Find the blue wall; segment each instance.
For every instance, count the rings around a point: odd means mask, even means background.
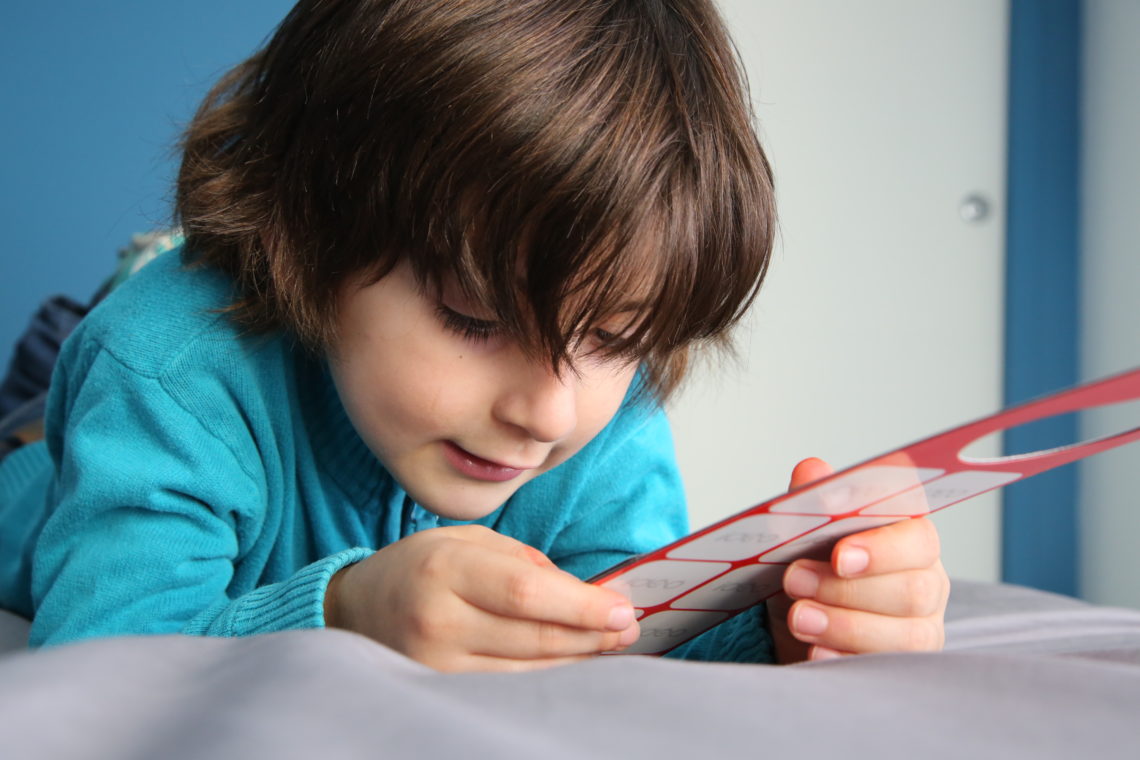
[[[0,90],[4,95],[0,132],[0,289],[0,367],[7,366],[11,345],[39,301],[57,291],[84,301],[114,268],[116,250],[135,233],[168,223],[170,190],[176,167],[173,148],[181,129],[216,76],[251,53],[290,9],[292,0],[118,0],[110,4],[85,0],[58,0],[54,2],[0,3]]]
[[[1079,380],[1080,172],[1081,33],[1083,0],[1013,0],[1011,7],[1006,322],[1005,403],[1012,404],[1073,385]],[[1072,464],[1006,487],[1003,499],[1002,578],[1006,581],[1072,595],[1078,595],[1078,466]],[[1062,415],[1006,432],[1006,454],[1053,448],[1078,441],[1076,415]]]

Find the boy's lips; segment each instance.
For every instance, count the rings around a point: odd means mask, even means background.
[[[528,466],[511,466],[479,457],[464,449],[451,441],[445,441],[443,445],[445,456],[451,466],[465,476],[478,480],[493,482],[506,482],[526,471],[535,468]]]

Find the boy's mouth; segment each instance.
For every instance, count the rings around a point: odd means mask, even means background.
[[[445,456],[451,466],[461,474],[472,479],[491,482],[505,482],[513,479],[533,467],[513,467],[479,457],[464,449],[451,441],[444,441],[443,446]]]

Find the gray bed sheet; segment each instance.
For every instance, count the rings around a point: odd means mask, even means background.
[[[364,758],[368,757],[643,758],[811,756],[861,758],[1138,758],[1140,748],[1140,611],[1108,608],[1007,585],[955,583],[947,620],[948,647],[942,653],[875,655],[785,667],[692,663],[640,657],[605,657],[573,666],[522,674],[438,674],[362,637],[338,631],[301,631],[231,641],[174,636],[93,641],[33,653],[22,649],[27,623],[0,613],[0,693],[0,758]]]

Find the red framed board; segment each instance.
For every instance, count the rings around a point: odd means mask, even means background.
[[[1097,453],[1140,439],[1140,427],[1091,441],[1033,453],[988,459],[964,457],[962,451],[980,438],[1038,420],[1070,412],[1140,399],[1140,367],[1118,375],[1065,390],[1007,409],[874,458],[757,505],[649,553],[625,561],[593,577],[590,582],[618,590],[632,599],[642,631],[639,640],[620,654],[663,654],[780,591],[787,564],[802,556],[826,560],[834,543],[844,536],[894,522],[926,515],[977,495]]]

